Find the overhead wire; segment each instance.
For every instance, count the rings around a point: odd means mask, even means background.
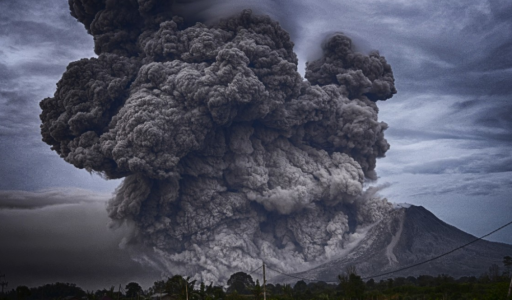
[[[442,254],[418,263],[401,268],[391,271],[369,276],[360,278],[364,280],[372,278],[376,278],[388,275],[409,269],[413,268],[438,259],[445,256],[450,254],[465,247],[478,241],[512,224],[512,220],[506,224],[490,232],[467,243]],[[306,278],[285,273],[274,269],[266,265],[267,268],[282,275],[292,278],[313,282],[339,283],[337,281],[329,281],[313,279]],[[183,236],[191,236],[200,232],[207,231],[208,229],[204,228],[194,232]],[[261,266],[248,273],[250,275],[262,268]],[[221,221],[220,224],[226,223]]]
[[[250,275],[262,268],[262,266],[261,266],[257,268],[252,271],[251,271],[247,274]]]
[[[380,277],[416,267],[443,257],[463,248],[497,232],[498,231],[512,224],[512,220],[506,224],[490,232],[467,243],[462,245],[442,254],[426,260],[406,267],[400,268],[395,270],[361,278],[365,280],[367,279]],[[338,283],[338,281],[329,281],[313,279],[306,278],[285,273],[274,269],[266,265],[267,268],[280,274],[288,277],[312,282]]]
[[[288,277],[289,277],[306,281],[324,282],[329,283],[338,283],[338,281],[335,282],[331,281],[318,280],[305,278],[281,272],[281,271],[276,270],[272,268],[267,265],[266,264],[267,269],[269,269],[276,272]]]
[[[395,273],[422,265],[429,262],[433,261],[450,254],[467,246],[481,240],[486,237],[512,224],[512,221],[492,231],[487,234],[477,238],[467,243],[442,254],[418,263],[405,267],[392,271],[379,274],[371,276],[364,277],[361,279],[366,279],[379,277]]]

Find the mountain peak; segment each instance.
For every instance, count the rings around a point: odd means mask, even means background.
[[[477,238],[457,228],[442,221],[431,212],[422,206],[408,205],[396,206],[394,210],[369,228],[366,234],[353,249],[341,257],[335,258],[310,270],[294,274],[299,277],[331,282],[337,282],[337,275],[344,273],[348,266],[355,266],[358,274],[364,278],[372,278],[379,280],[394,277],[401,277],[425,275],[435,276],[445,274],[458,278],[464,276],[478,276],[487,271],[492,264],[500,265],[503,257],[512,253],[512,245],[492,242],[481,240],[433,261],[402,271],[383,276],[377,276],[383,273],[390,272],[429,260],[470,242]],[[276,277],[274,281],[288,281],[283,277]]]

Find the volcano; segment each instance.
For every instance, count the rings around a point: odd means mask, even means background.
[[[377,280],[395,277],[403,277],[425,275],[437,276],[443,274],[457,278],[465,276],[478,276],[486,272],[492,264],[501,265],[504,256],[512,255],[512,245],[501,243],[480,240],[454,252],[433,261],[408,269],[390,274],[379,276],[381,274],[407,267],[434,258],[477,239],[476,237],[444,222],[422,206],[404,205],[397,205],[396,209],[361,233],[362,237],[347,247],[347,253],[328,262],[303,272],[292,274],[297,277],[336,283],[338,274],[343,274],[348,266],[355,266],[358,275],[366,279],[373,278]],[[294,282],[298,280],[280,275],[273,278],[272,282]]]

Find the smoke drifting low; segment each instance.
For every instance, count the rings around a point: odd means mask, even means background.
[[[388,203],[362,191],[365,178],[375,178],[376,158],[383,157],[389,146],[382,134],[388,125],[378,121],[376,101],[388,99],[396,92],[391,68],[377,52],[367,55],[353,52],[350,39],[342,34],[333,35],[324,45],[324,57],[307,64],[305,81],[297,71],[297,60],[289,34],[267,16],[258,16],[247,10],[209,26],[199,23],[192,25],[176,13],[170,0],[106,1],[69,0],[72,15],[80,21],[94,38],[98,58],[84,59],[70,64],[59,83],[55,95],[42,101],[41,130],[44,141],[64,159],[78,168],[100,173],[107,178],[126,178],[107,207],[110,219],[134,223],[138,233],[132,238],[154,250],[137,258],[152,264],[167,272],[191,275],[206,281],[221,281],[235,271],[247,271],[259,265],[262,258],[280,270],[290,271],[321,262],[343,251],[343,246],[355,226],[373,223],[391,208]]]

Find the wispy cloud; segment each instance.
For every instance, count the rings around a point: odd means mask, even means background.
[[[74,205],[88,203],[105,203],[112,196],[108,193],[102,193],[94,192],[82,189],[70,188],[62,188],[60,189],[52,189],[37,191],[36,192],[15,190],[0,190],[0,209],[41,209],[49,206],[64,205]]]

